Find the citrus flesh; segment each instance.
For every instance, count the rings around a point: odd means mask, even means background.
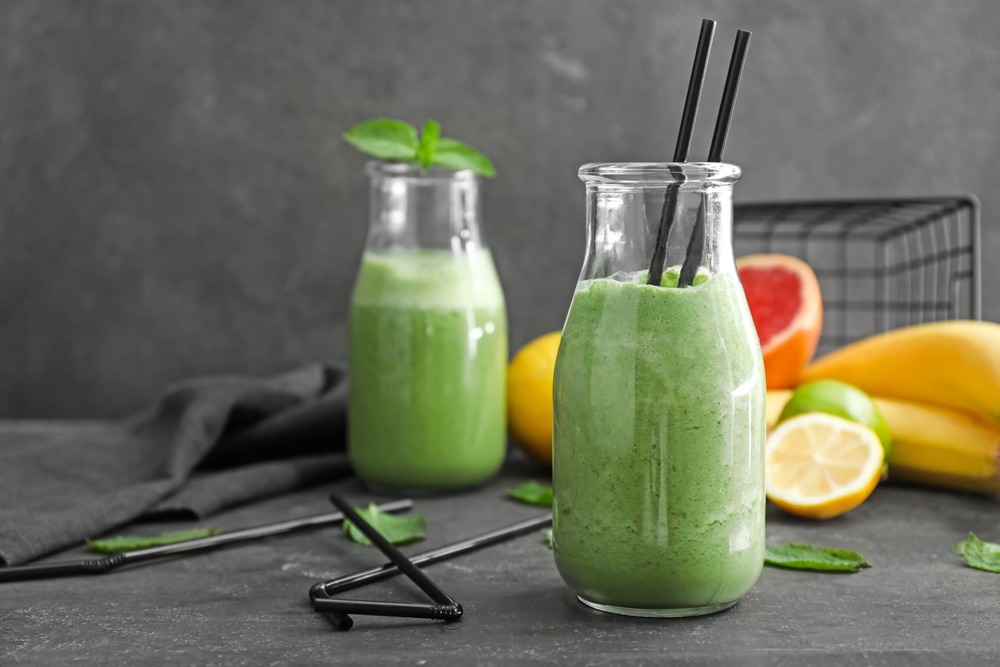
[[[856,507],[869,497],[879,481],[884,461],[884,451],[877,434],[869,428],[846,419],[823,413],[809,413],[794,417],[781,423],[767,438],[765,452],[766,492],[769,499],[784,510],[799,516],[821,519],[837,516]]]
[[[794,386],[814,354],[820,337],[823,311],[819,284],[814,272],[807,263],[795,257],[779,254],[746,255],[737,260],[738,271],[762,348],[767,389],[786,388]]]
[[[561,339],[561,332],[553,332],[534,339],[519,350],[508,366],[507,381],[508,427],[515,443],[537,461],[551,465],[552,457],[553,383],[556,356]]]
[[[886,420],[873,400],[864,392],[850,384],[833,380],[822,380],[801,385],[794,390],[778,417],[778,423],[801,414],[819,412],[841,417],[868,427],[877,434],[887,457],[891,450],[891,434]]]

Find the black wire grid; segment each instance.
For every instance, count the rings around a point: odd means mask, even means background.
[[[737,256],[755,253],[781,253],[797,256],[812,266],[820,284],[824,308],[824,324],[817,355],[867,336],[903,326],[948,319],[981,319],[981,272],[979,203],[973,196],[909,199],[759,203],[736,205],[734,216],[734,249]]]

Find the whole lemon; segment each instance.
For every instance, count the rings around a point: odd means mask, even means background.
[[[515,442],[534,459],[550,465],[552,460],[553,380],[556,357],[561,339],[561,332],[552,332],[534,339],[520,349],[509,364],[507,378],[508,423],[510,432]]]

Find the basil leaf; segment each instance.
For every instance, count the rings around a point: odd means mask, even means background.
[[[856,572],[863,568],[871,567],[869,561],[860,554],[848,550],[828,548],[799,544],[788,544],[787,546],[766,549],[764,561],[766,565],[786,568],[830,572]]]
[[[417,149],[417,158],[424,170],[431,166],[434,152],[440,137],[440,125],[435,121],[431,120],[427,120],[424,125],[421,134],[420,142]]]
[[[390,119],[373,119],[357,125],[343,135],[344,139],[363,152],[379,158],[402,160],[414,160],[417,155],[418,142],[416,129],[408,123],[402,121]]]
[[[441,138],[437,143],[432,159],[432,163],[458,170],[468,169],[484,177],[491,177],[496,174],[493,164],[486,156],[468,145],[453,139]]]
[[[957,554],[965,558],[968,565],[973,568],[996,573],[1000,573],[1000,544],[983,541],[970,532],[966,540],[955,545],[954,549]]]
[[[528,504],[551,507],[553,502],[553,490],[551,486],[532,481],[521,484],[507,492],[507,496],[511,498]]]
[[[118,536],[111,538],[95,540],[87,539],[86,543],[91,549],[105,553],[116,553],[159,546],[192,540],[217,534],[222,530],[218,528],[205,528],[173,533],[169,533],[158,536]]]
[[[424,539],[426,535],[426,518],[420,515],[399,516],[381,512],[375,504],[371,504],[366,508],[357,508],[357,513],[393,545],[401,545]],[[345,520],[342,527],[349,538],[360,544],[372,546],[371,542],[350,520]]]

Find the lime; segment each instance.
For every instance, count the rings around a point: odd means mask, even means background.
[[[891,449],[891,434],[885,419],[874,402],[866,393],[850,384],[833,380],[821,380],[802,385],[795,389],[778,418],[778,424],[797,415],[820,412],[836,416],[864,425],[875,432],[887,457]]]

